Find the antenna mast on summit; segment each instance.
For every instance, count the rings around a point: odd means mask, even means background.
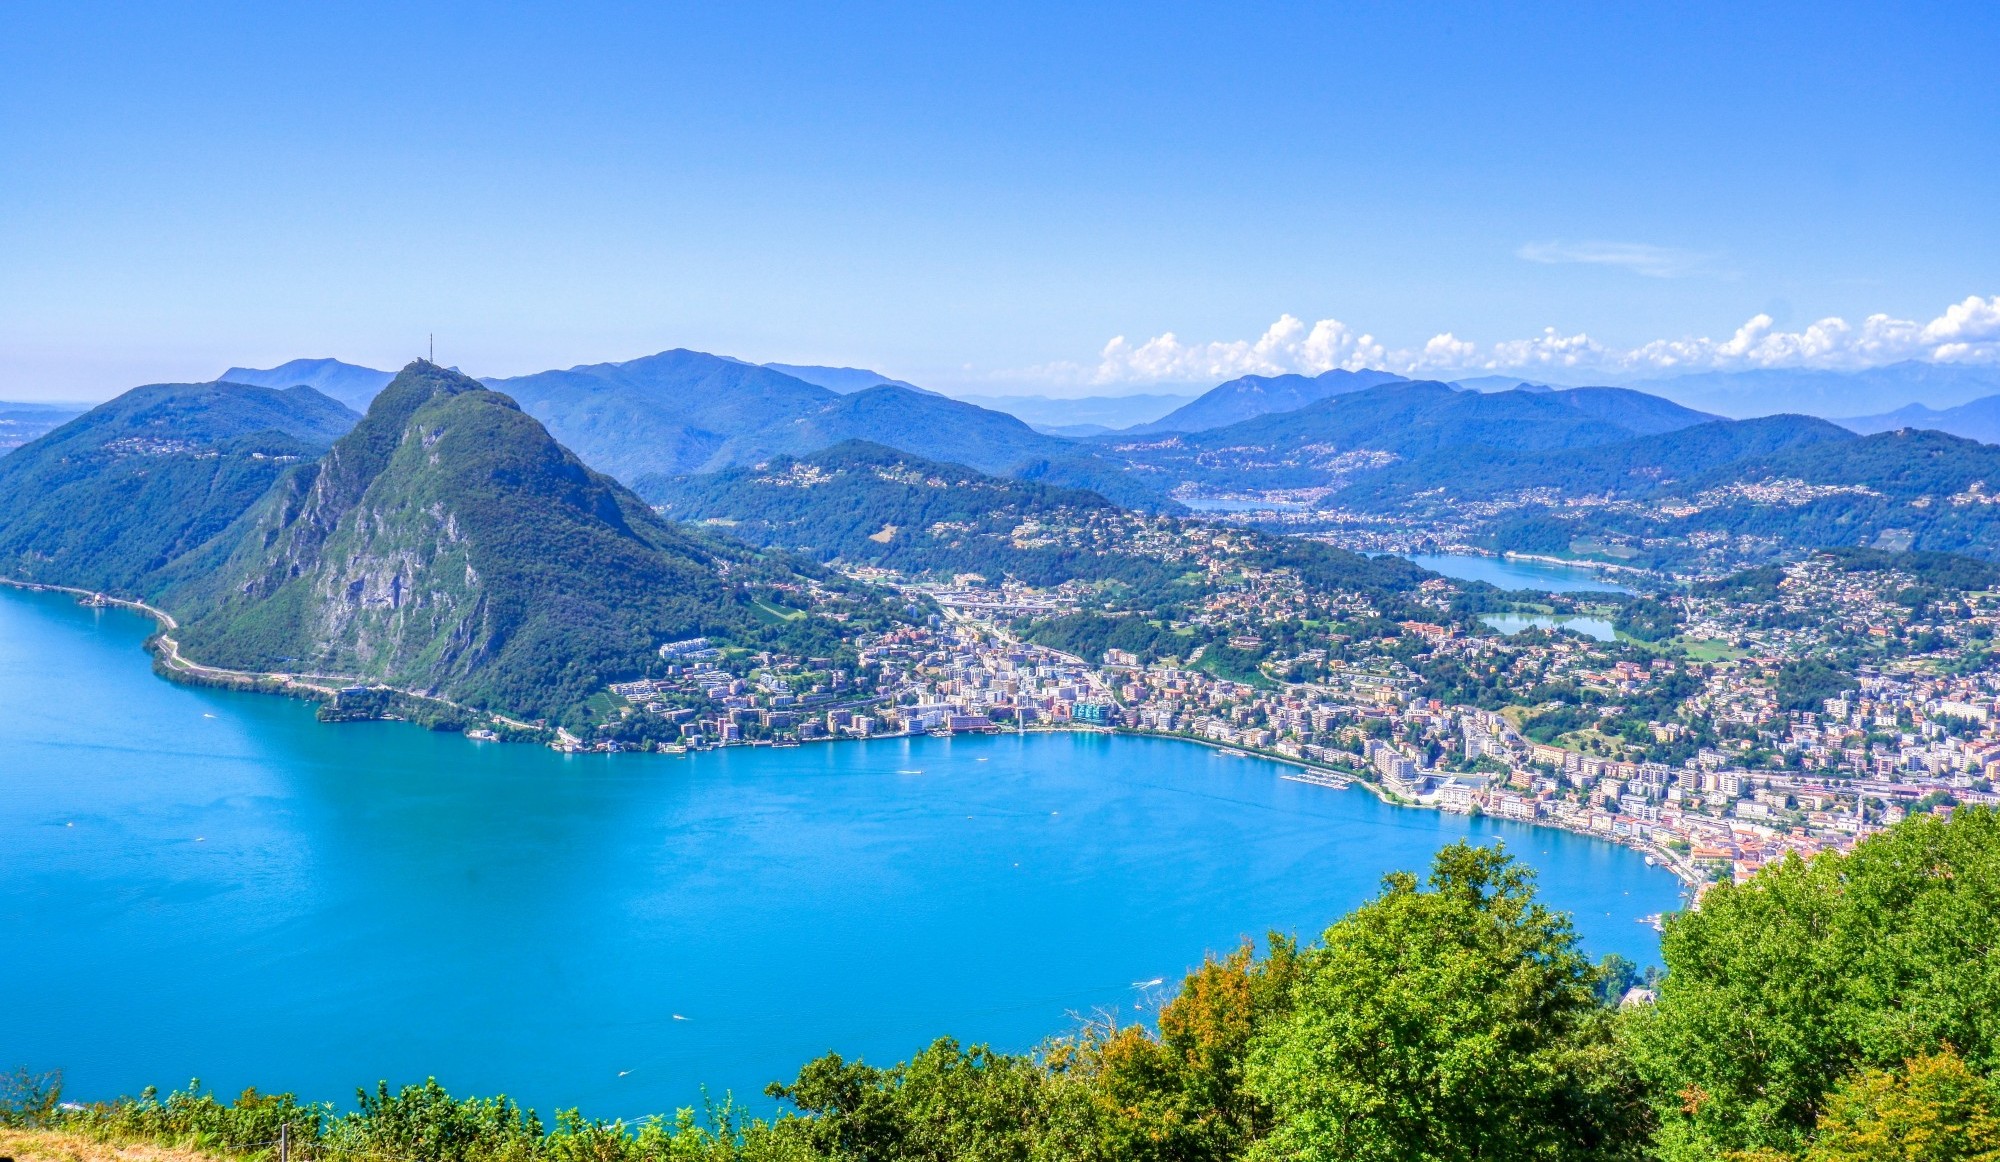
[[[429,362],[435,364],[435,350],[434,333],[429,333]]]

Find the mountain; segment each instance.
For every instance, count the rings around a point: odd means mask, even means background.
[[[1904,428],[1915,428],[1939,431],[1989,444],[2000,444],[2000,395],[1993,395],[1943,410],[1934,410],[1921,404],[1910,404],[1896,411],[1877,416],[1855,417],[1838,420],[1841,425],[1862,434],[1870,434]]]
[[[83,405],[72,405],[8,402],[0,402],[0,454],[34,440],[82,414],[88,408]]]
[[[230,383],[151,385],[133,389],[0,458],[0,573],[13,577],[139,596],[155,596],[159,571],[216,536],[258,501],[287,469],[313,461],[358,421],[356,414],[308,386],[281,390]]]
[[[454,372],[421,361],[403,370],[376,398],[366,416],[315,465],[290,473],[242,523],[237,548],[223,567],[178,589],[173,605],[189,609],[180,643],[191,657],[224,667],[352,675],[422,690],[485,708],[553,717],[587,699],[608,681],[643,672],[662,641],[750,626],[757,621],[743,593],[724,581],[715,549],[660,518],[618,483],[591,470],[508,397]]]
[[[771,363],[762,366],[818,386],[843,394],[848,394],[883,384],[936,395],[914,384],[865,369]]]
[[[313,388],[357,412],[365,411],[373,397],[394,377],[394,373],[348,364],[335,359],[296,359],[269,369],[230,368],[218,378],[223,381],[275,388],[282,388],[302,385]]]
[[[1798,412],[1826,417],[1876,414],[1900,400],[1943,409],[2000,392],[2000,366],[1907,361],[1860,371],[1797,369],[1765,369],[1725,372],[1704,372],[1631,384],[1687,405],[1733,418],[1782,412]]]
[[[508,394],[590,464],[628,483],[648,474],[678,474],[724,467],[733,461],[726,447],[735,438],[835,406],[842,398],[838,393],[773,370],[700,352],[678,349],[636,359],[483,381],[490,387]]]
[[[851,439],[871,440],[919,455],[966,463],[982,471],[1100,489],[1123,504],[1160,505],[1164,500],[1152,481],[1069,441],[1040,434],[1018,419],[935,394],[892,385],[880,385],[844,395],[771,369],[697,352],[678,350],[621,363],[587,366],[485,383],[510,395],[588,462],[648,493],[667,477],[757,463],[776,455],[802,455]]]
[[[1126,428],[1155,420],[1190,402],[1194,395],[1156,394],[1059,398],[1043,396],[991,396],[967,394],[956,397],[980,407],[1009,414],[1048,434],[1071,436],[1093,434]]]
[[[1313,377],[1292,374],[1269,377],[1251,375],[1223,383],[1158,420],[1132,427],[1123,434],[1140,435],[1167,432],[1199,432],[1219,428],[1263,415],[1293,411],[1330,397],[1358,391],[1384,384],[1408,382],[1404,377],[1376,370],[1350,371],[1335,369]]]

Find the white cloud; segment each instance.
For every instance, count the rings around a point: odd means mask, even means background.
[[[1718,255],[1640,243],[1547,241],[1526,243],[1516,251],[1516,256],[1528,261],[1549,265],[1583,264],[1618,267],[1646,277],[1671,278],[1720,273]]]
[[[1286,313],[1256,339],[1188,344],[1171,331],[1133,345],[1125,336],[1114,337],[1103,347],[1094,366],[1071,363],[1052,364],[1028,370],[1029,377],[1061,382],[1098,384],[1224,380],[1247,375],[1275,375],[1298,372],[1314,374],[1337,368],[1355,369],[1381,365],[1390,355],[1371,335],[1356,333],[1338,320],[1321,320],[1310,328],[1297,318]]]
[[[2000,295],[1967,297],[1927,323],[1874,314],[1855,324],[1833,316],[1792,331],[1779,330],[1770,315],[1754,315],[1726,338],[1689,337],[1657,340],[1632,348],[1611,348],[1580,332],[1566,334],[1550,326],[1537,336],[1480,344],[1445,331],[1415,348],[1392,348],[1339,320],[1324,319],[1310,326],[1291,314],[1283,315],[1255,340],[1185,342],[1172,331],[1135,343],[1120,335],[1104,345],[1095,363],[1056,363],[1026,370],[1020,377],[1048,382],[1090,386],[1217,382],[1245,375],[1316,374],[1333,369],[1379,368],[1406,374],[1437,375],[1568,371],[1634,375],[1674,372],[1784,367],[1858,369],[1909,359],[1949,362],[2000,362]]]

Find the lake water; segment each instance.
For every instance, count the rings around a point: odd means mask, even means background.
[[[1617,640],[1615,629],[1610,621],[1602,618],[1581,616],[1559,617],[1513,613],[1483,615],[1480,620],[1505,634],[1517,633],[1532,627],[1547,629],[1563,628],[1605,642]]]
[[[1531,589],[1550,592],[1595,591],[1631,593],[1629,587],[1605,579],[1598,573],[1586,568],[1560,566],[1508,558],[1473,555],[1449,554],[1445,555],[1413,555],[1408,558],[1420,566],[1454,578],[1486,582],[1505,590]]]
[[[177,687],[149,673],[140,618],[0,588],[0,994],[9,998],[0,1067],[65,1068],[74,1095],[90,1099],[199,1077],[225,1094],[249,1084],[344,1102],[358,1085],[437,1078],[458,1093],[510,1093],[541,1108],[630,1117],[699,1102],[702,1087],[749,1096],[830,1048],[888,1064],[942,1034],[1023,1050],[1093,1008],[1142,1018],[1162,994],[1133,983],[1178,976],[1204,954],[1270,928],[1309,935],[1372,894],[1383,871],[1424,866],[1433,850],[1460,837],[1499,838],[1540,871],[1547,898],[1574,912],[1589,951],[1653,961],[1658,938],[1636,918],[1678,906],[1678,883],[1625,848],[1565,833],[1384,805],[1367,794],[1281,781],[1281,766],[1174,741],[1082,735],[900,740],[670,756],[564,756],[386,723],[324,726],[299,702]]]

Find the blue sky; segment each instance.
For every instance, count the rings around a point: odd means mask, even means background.
[[[1437,371],[1569,365],[1638,374],[1700,366],[1872,363],[1905,356],[2000,359],[1999,10],[1992,6],[1718,5],[1692,9],[1603,4],[1212,6],[941,5],[153,6],[10,4],[0,27],[0,397],[98,398],[133,384],[322,354],[392,367],[439,334],[439,358],[480,374],[507,374],[686,346],[762,360],[854,364],[960,391],[1122,392],[1207,380],[1233,370],[1384,363]]]

